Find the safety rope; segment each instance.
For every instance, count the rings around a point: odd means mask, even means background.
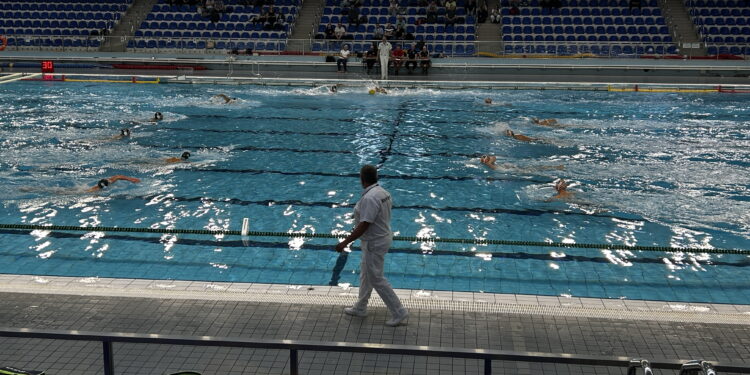
[[[408,236],[394,236],[393,241],[433,243],[446,243],[476,245],[495,245],[535,247],[572,248],[663,252],[673,252],[750,255],[750,250],[732,249],[698,248],[626,245],[618,244],[561,243],[557,242],[523,241],[480,239],[443,238]],[[170,234],[220,235],[233,236],[242,236],[241,231],[219,229],[215,230],[203,229],[138,228],[118,227],[90,227],[46,225],[10,224],[0,224],[0,229],[23,230],[70,231],[103,232],[120,232]],[[312,238],[335,239],[345,239],[346,234],[309,233],[287,232],[249,231],[246,236],[261,237]]]

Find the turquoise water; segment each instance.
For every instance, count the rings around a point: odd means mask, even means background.
[[[387,95],[368,95],[365,88],[343,87],[338,94],[329,94],[325,88],[227,87],[188,85],[150,85],[19,82],[0,86],[0,178],[0,223],[238,230],[244,217],[250,218],[252,231],[342,233],[352,229],[351,210],[360,193],[357,171],[365,162],[380,166],[381,182],[394,196],[393,227],[398,235],[438,237],[750,249],[750,112],[747,95],[712,94],[394,89]],[[737,255],[649,253],[643,252],[395,242],[386,263],[387,276],[398,288],[730,303],[750,303],[749,257]],[[0,258],[3,273],[335,285],[358,284],[359,251],[343,257],[333,251],[334,241],[210,236],[1,231]],[[138,185],[121,180],[102,193],[84,192],[101,178],[119,174],[140,178]],[[555,180],[568,180],[575,195],[569,201],[551,200]],[[530,117],[555,118],[566,127],[552,128],[532,124]],[[478,162],[482,154],[496,155],[499,169],[493,171]],[[502,135],[507,128],[541,141],[526,143]],[[184,151],[192,152],[191,163],[165,163],[166,158],[178,156]],[[220,92],[239,99],[228,105],[210,99]],[[129,139],[112,139],[125,126],[133,131]],[[157,124],[145,121],[159,110],[166,118]],[[485,97],[494,98],[495,105],[482,104]]]

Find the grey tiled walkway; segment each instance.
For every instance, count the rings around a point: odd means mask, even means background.
[[[686,359],[699,358],[736,363],[750,363],[750,324],[718,324],[632,320],[511,313],[467,312],[448,310],[411,309],[412,315],[407,325],[393,329],[382,325],[388,316],[382,307],[373,307],[366,319],[351,318],[342,314],[340,305],[285,303],[201,299],[143,298],[135,297],[2,292],[0,296],[0,324],[5,327],[97,331],[226,336],[230,337],[383,343],[605,355],[621,355],[659,359]],[[116,374],[162,374],[181,369],[191,369],[207,374],[289,374],[286,351],[129,344],[114,344]],[[482,370],[480,361],[355,354],[302,352],[300,362],[301,374],[480,374]],[[101,348],[99,343],[0,338],[0,364],[47,370],[49,374],[101,374]],[[492,367],[500,374],[566,374],[570,373],[599,374],[625,374],[625,369],[495,362]]]

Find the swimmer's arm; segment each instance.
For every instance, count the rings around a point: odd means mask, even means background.
[[[134,183],[139,183],[140,179],[132,177],[121,175],[116,175],[109,178],[108,179],[110,183],[113,183],[120,180],[125,180]]]
[[[165,160],[165,162],[169,163],[173,163],[180,162],[182,159],[175,157],[170,157]]]

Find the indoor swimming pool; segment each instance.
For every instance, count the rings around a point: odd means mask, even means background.
[[[357,170],[366,163],[380,168],[381,184],[393,194],[393,231],[401,236],[637,245],[750,250],[750,94],[484,90],[390,89],[388,94],[368,95],[367,88],[343,85],[335,95],[325,87],[301,87],[117,84],[15,82],[0,86],[0,224],[18,224],[238,230],[245,217],[254,231],[340,234],[352,230],[352,211],[361,191]],[[746,304],[750,303],[750,257],[742,255],[457,244],[396,242],[386,260],[386,274],[396,288]],[[0,273],[14,274],[276,283],[299,285],[358,285],[359,251],[341,256],[333,250],[336,240],[238,236],[0,230]],[[118,181],[99,193],[87,191],[101,179],[116,175],[138,178],[140,183]],[[570,199],[554,199],[557,180],[569,181]],[[478,161],[483,154],[497,157],[495,170]],[[556,119],[560,126],[535,125],[533,119]],[[529,143],[506,135],[507,130],[536,139]],[[189,151],[189,161],[167,162]],[[149,121],[156,111],[164,115],[162,121]],[[237,98],[228,104],[216,94]],[[123,128],[131,134],[119,137]]]

